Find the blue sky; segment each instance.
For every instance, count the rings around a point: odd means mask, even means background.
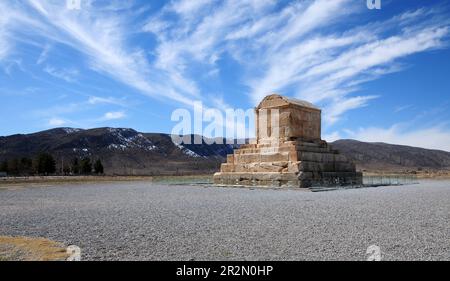
[[[193,102],[201,101],[206,108],[252,108],[266,95],[273,92],[310,101],[323,108],[323,137],[330,141],[341,138],[351,138],[367,141],[379,141],[439,149],[450,150],[450,50],[449,45],[450,7],[447,1],[382,0],[382,10],[368,10],[365,0],[332,0],[279,1],[265,0],[217,1],[195,0],[165,1],[107,1],[81,0],[81,10],[68,9],[65,2],[60,0],[1,0],[0,5],[0,135],[34,132],[55,127],[130,127],[143,132],[170,132],[176,123],[171,121],[171,113],[178,108],[192,109]]]

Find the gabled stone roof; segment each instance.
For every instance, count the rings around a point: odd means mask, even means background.
[[[268,108],[275,107],[286,106],[290,104],[296,105],[302,107],[320,111],[320,108],[317,107],[311,103],[301,100],[287,97],[276,94],[271,94],[273,95],[266,96],[261,102],[258,106],[257,109],[262,108]]]

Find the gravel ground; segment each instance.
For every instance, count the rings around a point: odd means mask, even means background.
[[[358,189],[314,193],[291,190],[276,190],[160,185],[148,182],[104,183],[84,185],[74,184],[49,187],[40,187],[0,190],[0,235],[43,237],[81,247],[83,259],[88,260],[363,260],[367,258],[366,250],[371,245],[380,246],[383,260],[450,260],[450,181],[428,181],[417,185]]]

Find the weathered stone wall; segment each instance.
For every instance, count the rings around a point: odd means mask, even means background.
[[[257,125],[257,139],[258,143],[263,142],[267,143],[272,142],[277,138],[281,141],[293,140],[298,138],[312,141],[321,139],[321,111],[318,109],[299,104],[289,102],[279,98],[274,98],[272,97],[267,100],[264,100],[255,110]]]
[[[302,101],[292,100],[276,95],[272,95],[265,98],[255,110],[257,125],[256,132],[257,138],[255,143],[244,145],[226,158],[228,163],[222,164],[220,172],[214,175],[214,180],[216,184],[286,187],[308,187],[315,186],[348,185],[357,186],[362,184],[362,178],[361,173],[357,173],[354,164],[348,161],[346,157],[342,155],[321,139],[321,111],[312,105]],[[271,119],[273,114],[277,114],[276,118]]]

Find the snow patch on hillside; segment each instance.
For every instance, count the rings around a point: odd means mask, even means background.
[[[108,130],[111,134],[113,136],[114,140],[112,144],[108,145],[108,149],[114,149],[125,150],[133,148],[144,149],[142,150],[151,151],[157,149],[155,145],[144,136],[142,134],[130,129],[122,129],[108,128]]]
[[[202,157],[202,156],[185,147],[180,144],[178,144],[174,143],[174,145],[178,147],[182,152],[183,153],[186,155],[191,157],[198,158]]]
[[[73,128],[61,128],[68,134],[70,134],[82,131],[81,129]]]

